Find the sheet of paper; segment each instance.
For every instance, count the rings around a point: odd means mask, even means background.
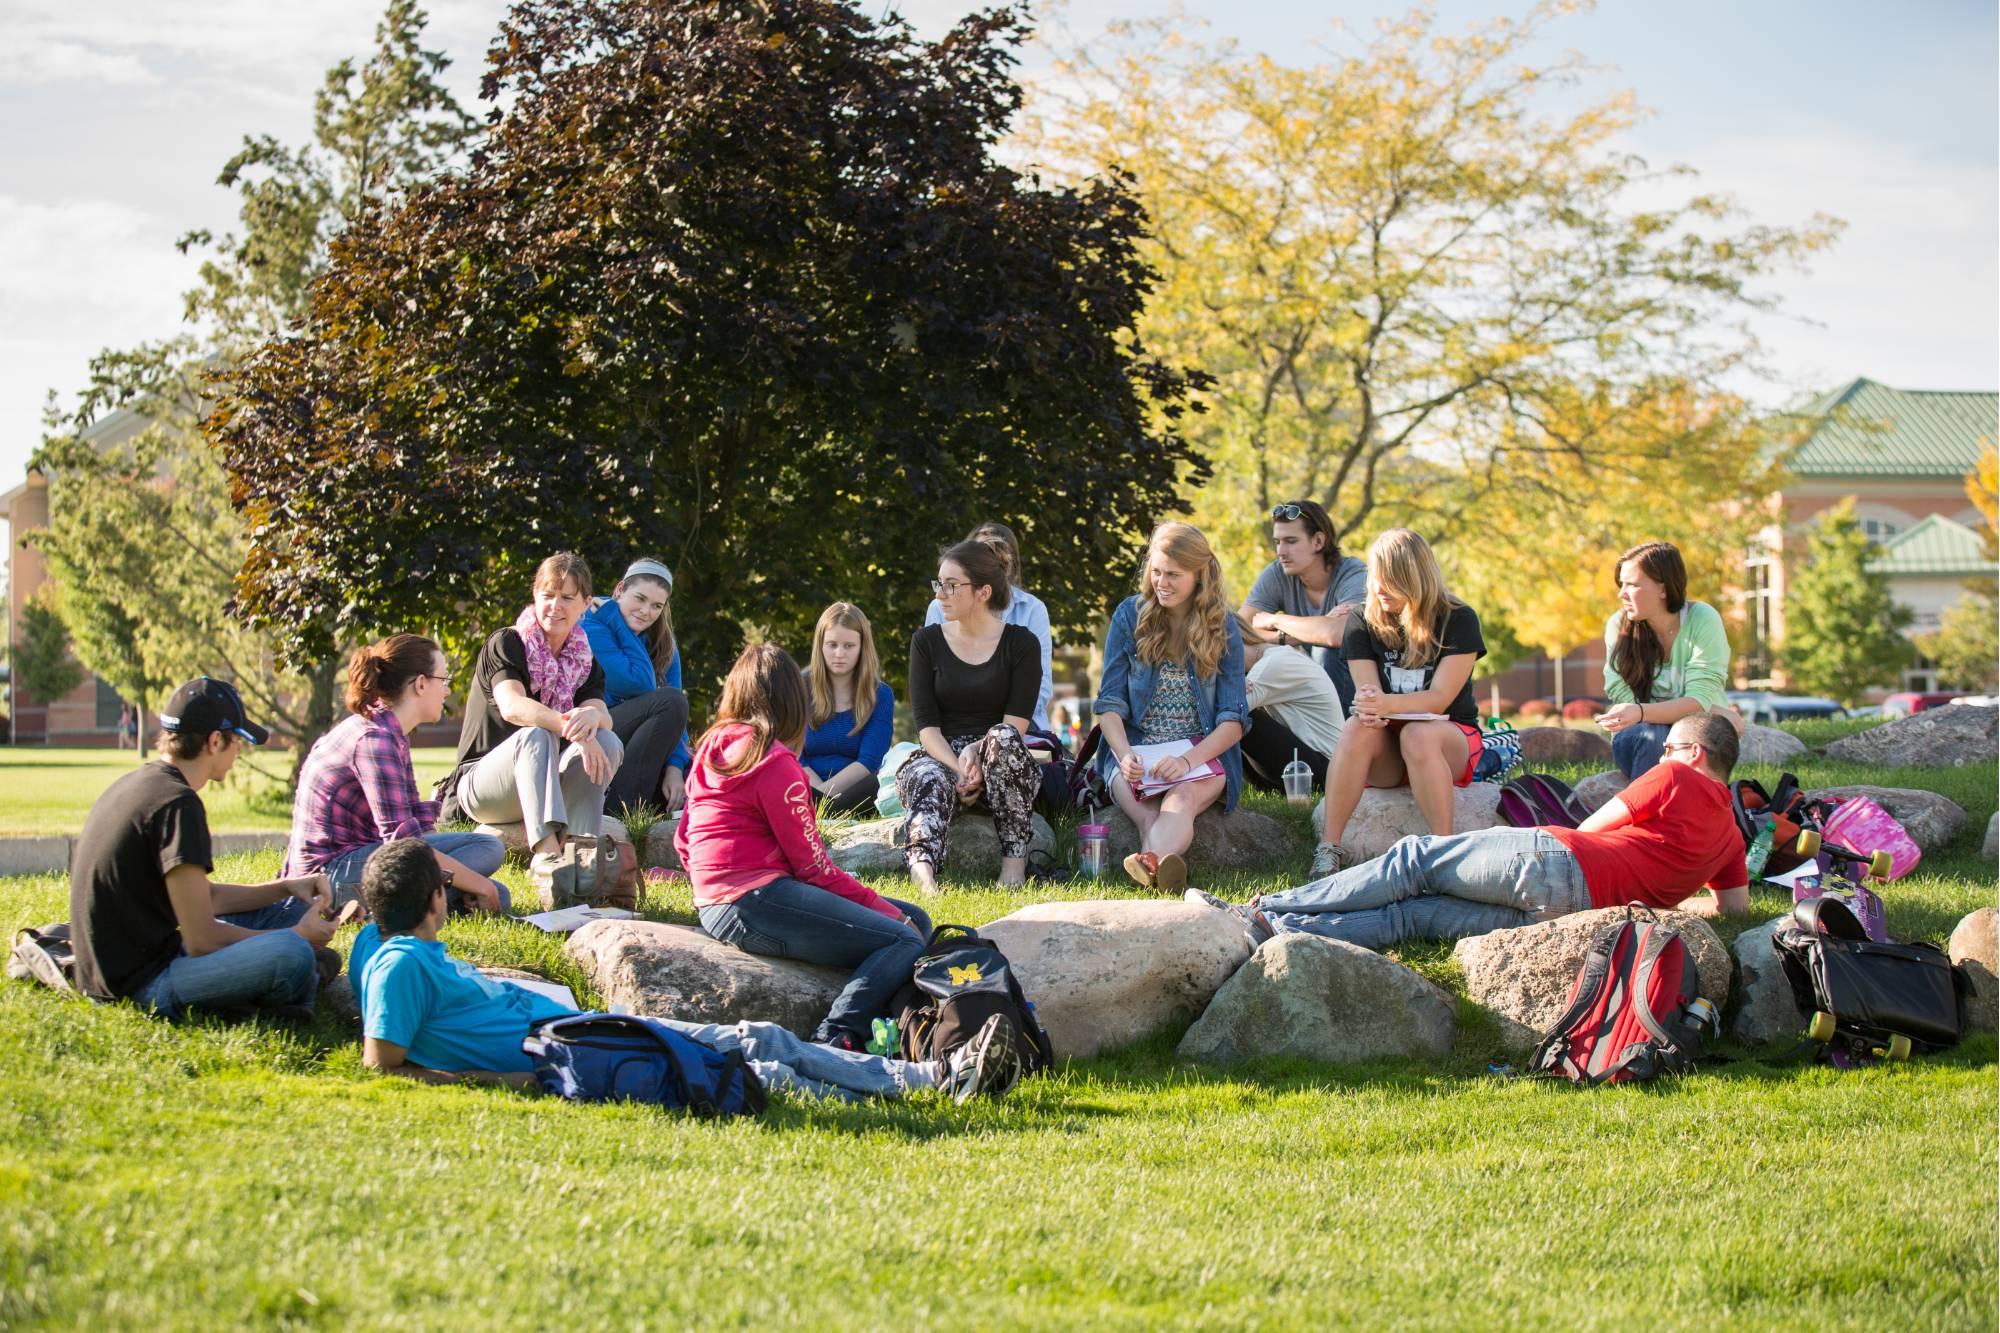
[[[511,977],[493,978],[506,984],[539,994],[571,1009],[578,1008],[577,1000],[570,988],[563,984],[542,980],[533,980]]]
[[[1154,769],[1165,758],[1185,755],[1193,749],[1194,741],[1176,741],[1132,746],[1132,753],[1138,756],[1145,766],[1145,773],[1137,787],[1138,794],[1147,797],[1182,783],[1223,775],[1219,762],[1212,760],[1192,769],[1182,777],[1171,780],[1161,780],[1154,776]]]
[[[1764,881],[1787,888],[1793,888],[1798,879],[1810,876],[1818,876],[1822,873],[1816,861],[1809,860],[1782,874],[1766,876]]]
[[[571,933],[593,920],[615,920],[634,919],[637,913],[623,909],[577,906],[516,918],[524,923],[550,933]]]

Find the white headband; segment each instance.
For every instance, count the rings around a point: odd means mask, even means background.
[[[639,559],[626,568],[622,581],[639,576],[649,576],[663,581],[671,593],[674,582],[672,572],[663,564],[653,559]]]

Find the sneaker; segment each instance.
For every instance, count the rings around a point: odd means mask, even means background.
[[[848,1029],[834,1029],[826,1035],[815,1038],[815,1044],[821,1044],[833,1049],[858,1053],[867,1053],[867,1048],[858,1035]]]
[[[1241,925],[1253,951],[1276,933],[1275,928],[1252,900],[1250,904],[1234,904],[1196,888],[1188,888],[1183,895],[1184,901],[1226,912],[1236,918]]]
[[[1183,900],[1191,904],[1200,905],[1224,911],[1234,911],[1234,905],[1214,895],[1190,886],[1184,891]]]
[[[1352,851],[1337,843],[1320,842],[1316,847],[1309,869],[1308,880],[1321,879],[1352,867],[1360,860]]]
[[[951,1096],[955,1104],[962,1104],[980,1094],[997,1097],[1008,1091],[1018,1079],[1020,1070],[1014,1036],[1003,1015],[993,1014],[975,1036],[950,1054],[944,1063],[944,1071],[938,1082],[939,1090]]]

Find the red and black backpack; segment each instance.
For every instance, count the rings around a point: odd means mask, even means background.
[[[1531,1057],[1529,1072],[1591,1085],[1649,1080],[1662,1074],[1690,1072],[1699,1057],[1703,1027],[1713,1021],[1714,1007],[1697,996],[1698,975],[1680,935],[1658,921],[1629,919],[1602,927],[1593,940],[1567,1006]]]

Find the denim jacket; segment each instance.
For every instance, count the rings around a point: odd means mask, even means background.
[[[1093,710],[1097,714],[1114,713],[1125,719],[1128,738],[1135,744],[1146,742],[1140,728],[1157,686],[1157,668],[1139,659],[1135,645],[1139,598],[1133,595],[1121,603],[1113,615],[1103,648],[1103,672]],[[1204,735],[1211,734],[1218,725],[1233,721],[1248,729],[1250,723],[1246,692],[1243,643],[1235,616],[1225,616],[1226,647],[1214,676],[1196,678],[1201,687],[1196,693],[1197,710]],[[1226,776],[1224,811],[1235,809],[1243,777],[1240,745],[1233,745],[1217,758]],[[1108,783],[1117,765],[1109,745],[1101,746],[1096,762],[1098,772]],[[1196,673],[1192,657],[1186,662],[1191,675]]]

